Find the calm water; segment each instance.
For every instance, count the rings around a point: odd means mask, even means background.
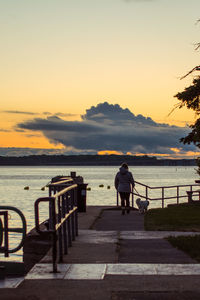
[[[118,170],[118,167],[103,167],[99,166],[89,167],[34,167],[0,167],[0,201],[1,205],[11,205],[20,209],[25,215],[27,222],[28,232],[34,225],[34,203],[37,198],[44,196],[48,196],[48,192],[47,187],[44,192],[40,189],[50,181],[52,177],[59,175],[69,175],[71,171],[76,171],[77,175],[83,176],[85,184],[86,182],[91,189],[92,190],[87,192],[87,205],[116,205],[116,192],[113,183],[115,175]],[[195,171],[195,167],[167,167],[130,167],[130,171],[133,173],[135,180],[150,186],[162,186],[186,184],[193,184],[195,179],[199,179]],[[21,226],[17,215],[12,214],[9,222],[10,226]],[[46,204],[41,204],[41,221],[47,218],[47,208]],[[152,191],[149,195],[150,198],[161,196],[161,192]],[[150,207],[160,207],[161,203],[160,201],[155,201],[150,203]],[[173,196],[177,192],[173,189],[166,193],[167,196]],[[144,194],[145,190],[141,187],[135,186],[140,193]],[[29,190],[24,190],[24,186],[29,186]],[[185,194],[186,189],[179,192],[181,194]],[[105,186],[102,188],[98,187],[101,183]],[[111,189],[107,189],[108,185],[110,185]]]

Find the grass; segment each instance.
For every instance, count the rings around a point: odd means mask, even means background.
[[[151,209],[145,214],[144,225],[146,230],[169,231],[191,231],[200,232],[200,203],[195,203],[188,205],[186,204],[170,206],[166,208],[156,209]]]
[[[166,238],[173,246],[185,252],[192,258],[200,262],[200,201],[189,205],[187,203],[179,205],[170,206],[166,208],[162,209],[152,209],[148,211],[145,215],[144,224],[146,230],[181,231],[190,231],[199,232],[199,236],[197,233],[193,236],[181,236],[175,237],[169,236],[171,237]]]
[[[172,245],[173,246],[183,251],[189,255],[192,258],[200,262],[200,235],[195,235],[193,236],[181,236],[175,237],[169,236],[171,237],[166,238]]]

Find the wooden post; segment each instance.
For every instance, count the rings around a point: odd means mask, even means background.
[[[192,195],[193,192],[191,191],[187,191],[188,197],[188,203],[192,203],[193,202]]]

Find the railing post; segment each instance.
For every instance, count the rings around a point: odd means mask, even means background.
[[[67,230],[67,222],[65,219],[65,222],[63,224],[63,233],[62,231],[63,235],[64,249],[64,254],[68,254],[68,245]],[[66,214],[66,197],[65,193],[62,197],[62,218],[64,218]]]
[[[8,257],[9,255],[8,251],[9,247],[8,234],[8,211],[5,211],[4,220],[4,227],[5,225],[4,231],[4,235],[5,251],[5,257]]]
[[[50,202],[52,202],[52,218],[51,222],[53,229],[52,227],[53,231],[53,247],[52,252],[53,268],[53,273],[57,273],[57,242],[56,225],[56,211],[55,202],[56,200],[54,199]]]
[[[76,208],[75,215],[75,233],[77,237],[78,235],[78,211]],[[78,188],[74,189],[74,203],[77,208],[77,189]]]
[[[164,187],[162,187],[162,208],[164,208]]]
[[[134,188],[132,186],[132,209],[134,206]]]
[[[63,241],[62,226],[60,226],[58,230],[58,235],[59,251],[59,262],[63,262]],[[59,196],[58,199],[57,204],[58,214],[57,218],[58,216],[58,223],[60,223],[62,218],[62,213],[61,208],[62,210],[62,205],[61,200],[62,202],[62,196]]]
[[[72,242],[71,229],[71,223],[70,216],[67,220],[67,224],[68,236],[68,244],[70,248],[72,246]],[[68,192],[66,195],[67,203],[66,201],[67,207],[67,213],[69,213],[70,209],[70,205],[69,201],[70,203],[70,198]]]
[[[179,204],[179,186],[177,186],[177,204]]]
[[[148,186],[146,186],[146,200],[148,200]]]
[[[71,215],[72,232],[72,239],[74,242],[75,238],[75,224],[74,211]],[[74,207],[74,192],[72,191],[70,191],[71,204],[71,208],[73,211]]]
[[[192,195],[192,191],[188,191],[187,193],[188,197],[188,203],[192,203],[193,202]]]

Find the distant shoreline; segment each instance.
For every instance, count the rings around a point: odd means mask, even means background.
[[[0,156],[0,166],[118,166],[123,162],[127,162],[131,166],[196,166],[196,162],[195,159],[157,159],[156,157],[142,156],[118,155],[72,155],[66,156],[68,155],[32,155],[28,156],[23,156],[19,157],[13,156]]]

